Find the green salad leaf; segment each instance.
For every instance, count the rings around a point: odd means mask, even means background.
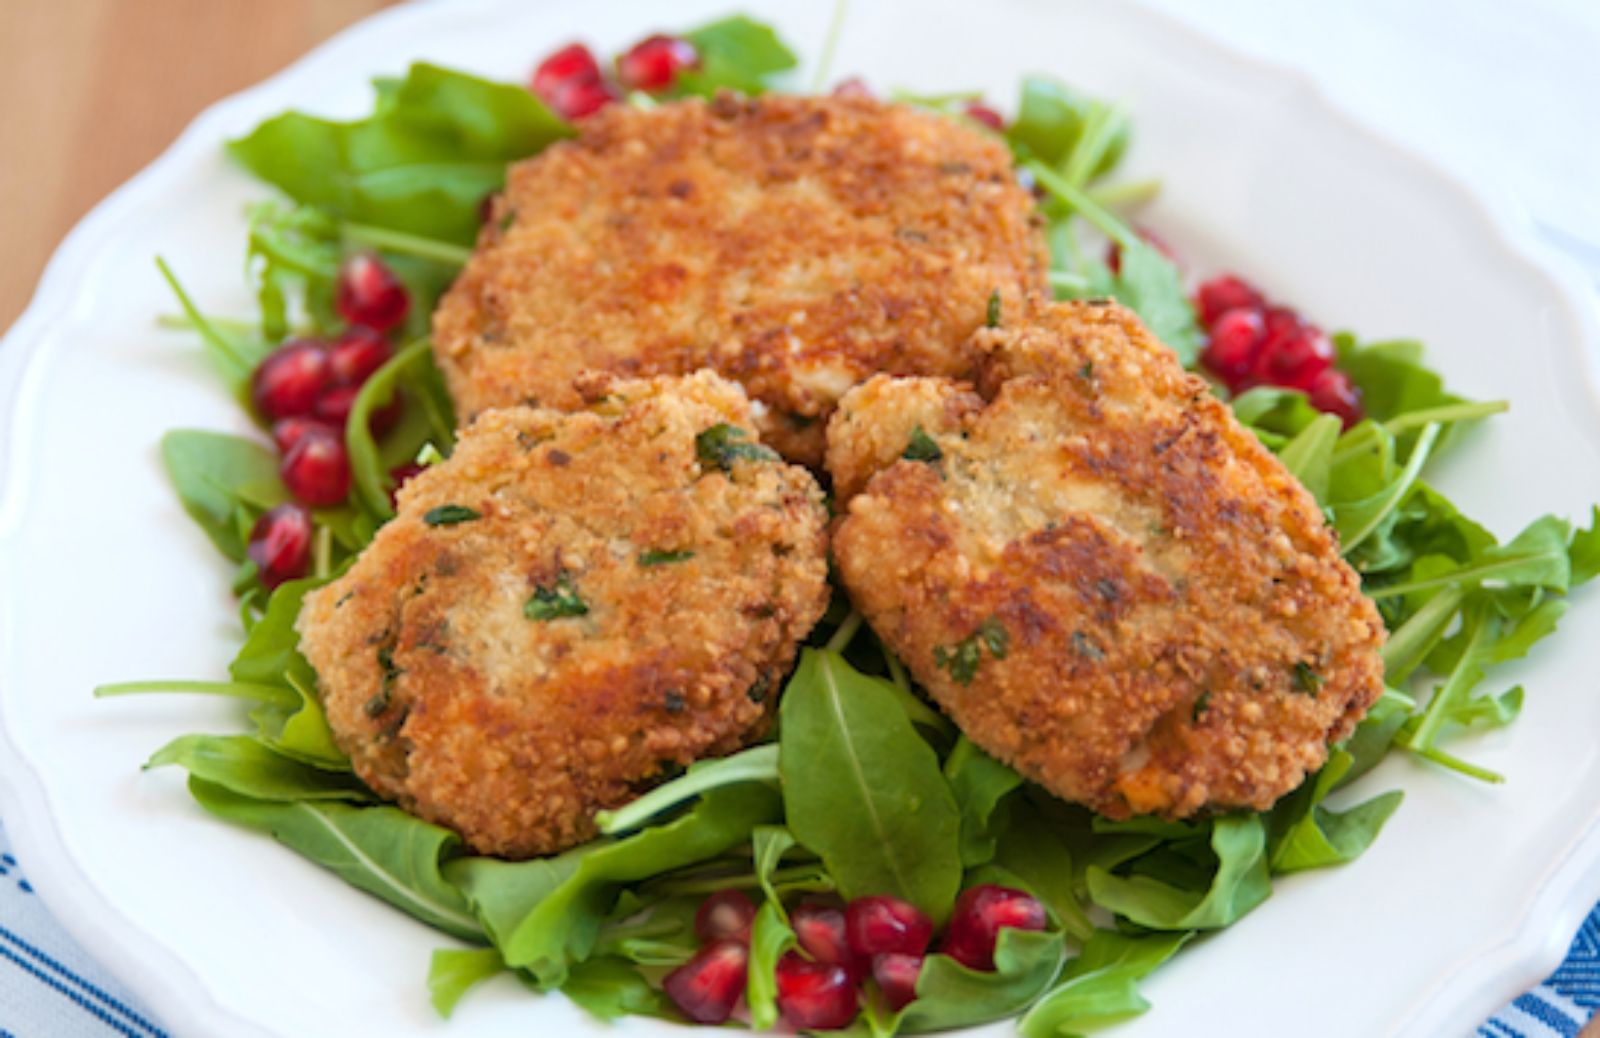
[[[498,951],[492,948],[479,948],[463,949],[437,949],[432,955],[428,976],[428,983],[431,1005],[441,1017],[448,1018],[468,991],[474,987],[507,970]]]
[[[1194,935],[1190,932],[1136,936],[1099,929],[1063,973],[1062,981],[1029,1010],[1018,1025],[1022,1038],[1066,1038],[1094,1031],[1139,1015],[1149,1009],[1149,1003],[1138,992],[1137,983],[1167,961]]]
[[[886,684],[855,671],[838,654],[806,649],[780,706],[780,770],[788,827],[799,842],[820,855],[846,898],[887,893],[912,902],[938,922],[948,915],[961,883],[961,814],[931,747],[920,737]]]
[[[413,64],[404,79],[385,87],[382,104],[368,117],[342,122],[290,111],[260,124],[252,133],[228,143],[228,152],[254,175],[280,188],[295,201],[317,206],[338,218],[466,245],[476,239],[479,206],[485,196],[501,187],[508,162],[531,155],[573,131],[527,90],[423,63]]]
[[[699,59],[699,67],[682,71],[673,92],[680,96],[696,95],[710,98],[722,89],[731,89],[754,95],[770,89],[776,76],[796,67],[799,61],[771,27],[741,14],[736,14],[687,31],[680,35],[694,47]]]
[[[289,495],[278,476],[278,459],[262,444],[236,436],[197,430],[178,429],[167,432],[160,443],[163,464],[184,508],[222,554],[234,562],[244,562],[250,529],[262,513],[287,500]]]

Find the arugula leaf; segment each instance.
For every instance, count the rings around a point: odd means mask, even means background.
[[[1013,804],[1008,824],[999,837],[993,861],[987,868],[1002,870],[1007,878],[1003,885],[1018,886],[1029,891],[1043,902],[1057,924],[1077,941],[1087,940],[1094,930],[1078,897],[1080,875],[1064,836],[1064,827],[1047,819],[1026,799]],[[1141,853],[1150,846],[1144,843],[1137,852]],[[1103,865],[1111,867],[1108,859]]]
[[[764,782],[775,787],[779,781],[778,762],[779,751],[777,744],[762,744],[726,757],[697,761],[680,777],[663,784],[619,808],[597,812],[595,821],[602,834],[611,835],[641,826],[657,815],[719,787],[749,782]]]
[[[676,96],[713,97],[718,90],[726,88],[754,95],[770,89],[775,75],[797,67],[798,59],[770,27],[739,13],[680,34],[696,49],[700,67],[681,70],[673,91]]]
[[[191,775],[189,791],[205,809],[222,818],[266,832],[305,857],[335,872],[350,884],[391,903],[412,916],[443,931],[468,940],[481,940],[483,935],[460,892],[442,877],[438,863],[460,844],[454,833],[420,820],[392,806],[360,807],[334,802],[268,802],[243,796]]]
[[[995,853],[999,826],[995,817],[997,809],[1006,796],[1022,785],[1022,778],[1016,772],[983,753],[963,734],[944,762],[943,771],[961,811],[961,865],[969,868],[991,860]]]
[[[1334,749],[1322,769],[1269,814],[1271,869],[1278,874],[1348,863],[1364,852],[1403,799],[1403,793],[1397,790],[1382,794],[1343,812],[1335,812],[1321,806],[1321,801],[1342,783],[1356,760],[1344,749]]]
[[[1207,887],[1185,888],[1144,875],[1121,876],[1099,866],[1089,866],[1085,877],[1092,902],[1138,925],[1158,930],[1195,930],[1220,928],[1238,920],[1270,895],[1270,882],[1261,815],[1236,815],[1217,817],[1212,826],[1210,845],[1217,863]]]
[[[885,683],[857,672],[836,653],[806,649],[781,701],[779,765],[789,828],[798,840],[821,857],[846,899],[873,894],[890,894],[912,902],[938,922],[948,915],[961,883],[961,814],[932,749],[918,734]]]
[[[475,986],[505,971],[506,967],[498,951],[492,948],[438,949],[432,954],[428,976],[428,984],[431,1005],[442,1018],[449,1018],[465,994]]]
[[[569,864],[555,865],[567,856],[506,867],[510,870],[530,869],[543,884],[552,870],[570,868],[570,873],[538,899],[499,943],[509,965],[528,969],[545,988],[561,986],[571,963],[585,958],[594,945],[601,921],[611,909],[622,886],[713,857],[747,840],[754,826],[778,820],[778,796],[761,784],[745,784],[712,790],[687,813],[665,825],[649,828],[618,842],[586,844]],[[466,873],[462,887],[476,904],[485,894]]]
[[[262,513],[289,499],[288,492],[277,475],[278,461],[269,449],[254,441],[230,435],[197,430],[179,429],[165,433],[160,443],[163,463],[186,512],[196,521],[219,551],[232,561],[244,562],[249,530]]]
[[[1028,75],[1023,78],[1016,118],[1006,130],[1008,140],[1022,151],[1059,168],[1073,167],[1080,177],[1079,186],[1106,174],[1118,163],[1125,152],[1131,136],[1131,122],[1119,110],[1078,92],[1056,79],[1039,75]]]
[[[778,1013],[776,1002],[777,988],[775,974],[776,964],[785,951],[796,946],[796,937],[777,901],[768,899],[760,905],[753,920],[750,940],[746,995],[752,1026],[758,1030],[769,1030],[777,1023]]]
[[[248,136],[228,142],[228,152],[256,176],[275,185],[298,202],[319,206],[339,218],[468,245],[478,232],[478,208],[484,196],[501,187],[507,163],[534,154],[572,131],[528,91],[517,85],[496,83],[420,62],[412,66],[403,80],[386,89],[384,101],[368,117],[342,123],[296,112],[287,112],[258,125]]]
[[[561,991],[576,1004],[600,1019],[611,1019],[627,1015],[641,1015],[676,1021],[683,1019],[665,993],[649,984],[633,965],[624,959],[606,956],[573,963]]]
[[[1064,972],[1062,982],[1039,1001],[1022,1019],[1018,1029],[1023,1038],[1055,1038],[1083,1034],[1141,1015],[1150,1005],[1138,992],[1137,983],[1165,962],[1193,937],[1193,932],[1132,936],[1104,929],[1095,932],[1078,956]]]
[[[360,803],[375,801],[373,794],[352,777],[301,763],[276,753],[249,735],[218,736],[193,734],[178,737],[152,755],[145,768],[178,765],[210,784],[253,799],[286,802],[301,801],[342,800]]]
[[[1340,435],[1341,428],[1338,416],[1323,414],[1313,420],[1278,452],[1279,459],[1285,466],[1312,494],[1319,504],[1325,504],[1328,496],[1334,450]]]
[[[157,267],[178,300],[191,326],[199,333],[211,359],[224,378],[232,394],[242,402],[247,402],[250,381],[255,369],[272,348],[263,340],[236,331],[226,323],[209,319],[199,310],[164,260],[157,257]]]
[[[1027,931],[1008,928],[1000,930],[995,952],[995,968],[991,971],[972,970],[944,954],[931,954],[926,958],[916,986],[916,999],[903,1009],[897,1025],[909,1033],[925,1033],[973,1026],[1014,1016],[1038,998],[1058,976],[1065,955],[1063,938],[1060,933]]]

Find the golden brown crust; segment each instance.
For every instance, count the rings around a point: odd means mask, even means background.
[[[594,836],[593,812],[625,802],[672,767],[737,749],[764,731],[796,647],[827,605],[825,519],[820,490],[806,470],[775,460],[733,460],[727,468],[697,460],[696,435],[721,424],[751,428],[750,406],[738,387],[707,372],[695,376],[630,382],[588,379],[577,391],[589,409],[571,414],[525,408],[489,411],[462,433],[451,458],[410,480],[400,493],[399,510],[344,576],[307,597],[298,625],[337,741],[368,785],[421,817],[454,828],[478,852],[516,858],[559,851]],[[588,612],[543,618],[525,612],[535,594],[565,587],[576,593]],[[425,516],[444,505],[464,506],[480,516],[450,525],[430,525]]]
[[[571,379],[586,367],[629,375],[678,374],[709,366],[744,385],[754,399],[762,438],[793,460],[820,466],[826,419],[842,393],[874,372],[966,376],[976,358],[966,340],[984,321],[988,299],[998,289],[1008,309],[1044,286],[1047,256],[1031,198],[1015,181],[1009,154],[997,138],[926,112],[870,100],[773,96],[754,99],[689,100],[646,110],[614,105],[583,123],[579,136],[514,167],[473,257],[434,315],[434,347],[462,416],[517,402],[572,409]]]
[[[940,379],[870,382],[845,398],[829,429],[829,460],[837,485],[863,487],[835,528],[833,551],[840,576],[870,623],[974,742],[1052,791],[1116,819],[1143,812],[1183,818],[1209,807],[1266,809],[1325,761],[1328,743],[1345,736],[1382,690],[1382,623],[1310,495],[1128,311],[1116,305],[1043,305],[1016,325],[978,333],[973,343],[988,356],[977,380],[988,407],[972,409],[968,390]],[[886,450],[877,429],[907,427],[907,412],[916,416],[944,455],[935,465],[905,460]]]

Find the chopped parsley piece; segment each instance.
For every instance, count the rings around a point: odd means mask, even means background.
[[[1104,659],[1105,654],[1103,649],[1091,638],[1081,631],[1074,631],[1071,636],[1073,648],[1078,654],[1092,660],[1097,661]]]
[[[464,506],[453,504],[448,504],[433,508],[424,514],[424,521],[429,527],[448,526],[479,519],[482,515],[475,510]]]
[[[402,672],[393,661],[392,647],[385,646],[377,649],[377,657],[382,673],[380,690],[365,703],[363,709],[368,717],[377,718],[388,710],[391,702],[392,684]]]
[[[997,618],[990,616],[971,635],[952,646],[937,646],[933,654],[936,668],[947,670],[953,680],[962,685],[970,684],[975,676],[982,659],[982,649],[987,647],[991,656],[997,660],[1006,658],[1009,646],[1008,632]]]
[[[1191,713],[1191,718],[1192,722],[1198,723],[1200,719],[1208,710],[1211,697],[1211,690],[1204,690],[1194,702]]]
[[[1304,662],[1296,662],[1294,666],[1294,680],[1297,690],[1314,698],[1316,697],[1325,679]]]
[[[683,562],[694,557],[695,552],[688,550],[658,550],[652,549],[638,553],[637,560],[639,565],[648,567]]]
[[[932,464],[940,461],[943,457],[942,449],[938,445],[919,424],[914,428],[908,445],[901,456],[907,460]]]
[[[1000,293],[996,288],[988,299],[986,317],[986,327],[991,328],[999,327],[1001,320],[1002,305]]]
[[[777,461],[778,455],[768,447],[747,441],[748,434],[742,429],[727,423],[720,423],[698,434],[695,441],[697,457],[702,465],[715,467],[728,472],[736,460],[766,461]]]
[[[588,613],[589,607],[579,596],[568,575],[563,573],[558,579],[554,587],[539,586],[524,607],[524,616],[531,620],[548,621],[568,617],[582,616]]]

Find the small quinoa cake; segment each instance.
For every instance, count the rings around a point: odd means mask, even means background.
[[[567,410],[579,405],[571,381],[584,368],[633,376],[688,373],[706,366],[743,384],[753,399],[761,439],[793,461],[820,466],[828,416],[843,393],[875,372],[967,377],[976,358],[967,343],[996,291],[1007,308],[1046,286],[1047,252],[1032,198],[1017,182],[1008,150],[997,137],[948,118],[906,106],[859,98],[724,95],[712,102],[685,100],[646,110],[616,104],[583,121],[578,136],[516,166],[483,229],[474,255],[435,313],[433,346],[461,415],[521,403]]]
[[[1015,324],[976,334],[973,345],[987,356],[974,386],[935,379],[873,379],[845,397],[829,428],[828,466],[847,509],[835,529],[833,550],[839,574],[866,619],[974,743],[1056,794],[1115,819],[1143,813],[1183,819],[1205,809],[1266,809],[1325,761],[1329,743],[1345,737],[1382,690],[1383,626],[1310,494],[1130,312],[1112,303],[1042,305]]]
[[[586,408],[572,413],[520,407],[486,412],[461,433],[453,455],[410,480],[399,493],[398,511],[346,574],[308,596],[297,625],[337,742],[368,786],[423,818],[453,829],[480,853],[519,859],[559,851],[595,836],[594,812],[617,805],[696,759],[733,752],[764,732],[798,643],[822,614],[828,598],[824,507],[821,491],[807,470],[787,464],[754,438],[749,404],[739,387],[707,372],[688,377],[619,382],[592,377],[578,390]]]

